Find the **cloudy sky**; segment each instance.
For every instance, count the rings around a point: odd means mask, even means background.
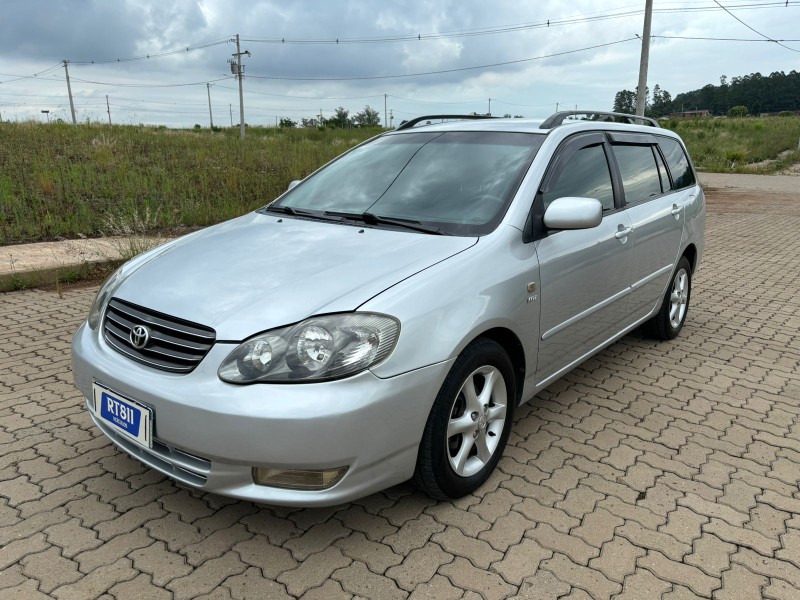
[[[4,0],[0,31],[0,114],[3,120],[29,119],[68,118],[69,111],[62,59],[68,59],[78,120],[107,121],[106,94],[113,122],[163,124],[173,126],[209,125],[207,82],[211,82],[211,100],[215,124],[239,123],[237,85],[227,62],[236,47],[229,40],[238,33],[242,39],[242,51],[249,50],[244,81],[246,122],[252,125],[274,125],[277,117],[309,118],[321,112],[328,117],[340,105],[355,113],[368,104],[384,114],[384,97],[396,124],[414,115],[448,112],[487,112],[491,97],[491,113],[545,117],[558,107],[610,109],[616,90],[636,88],[645,0],[562,1],[476,0],[251,0],[243,3],[218,0]],[[718,77],[800,70],[800,41],[786,42],[794,51],[773,42],[675,39],[656,37],[651,47],[648,86],[659,85],[673,94],[720,82]],[[710,0],[654,0],[653,36],[764,39]],[[719,0],[741,21],[773,40],[800,39],[800,0]]]

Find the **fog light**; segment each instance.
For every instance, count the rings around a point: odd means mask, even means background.
[[[259,485],[298,490],[322,490],[327,489],[339,482],[349,468],[345,466],[339,468],[324,470],[308,470],[265,468],[253,468],[253,475],[254,482]]]

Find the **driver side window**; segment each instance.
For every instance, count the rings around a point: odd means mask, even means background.
[[[593,198],[600,201],[605,212],[615,209],[613,191],[610,172],[603,146],[598,144],[580,149],[571,157],[559,175],[555,183],[548,192],[542,194],[544,203],[544,210],[553,200],[563,197],[578,197]]]

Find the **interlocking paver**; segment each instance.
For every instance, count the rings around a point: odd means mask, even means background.
[[[671,587],[670,583],[658,578],[649,571],[645,569],[637,569],[634,573],[625,578],[621,594],[615,596],[615,600],[637,600],[661,598],[664,593],[668,591]]]
[[[147,547],[133,551],[128,556],[132,559],[134,567],[138,570],[151,575],[153,583],[161,588],[174,578],[185,576],[192,571],[192,567],[188,565],[184,556],[168,550],[163,542],[158,541]]]
[[[796,196],[759,195],[757,199],[710,191],[706,256],[695,278],[690,317],[679,339],[658,345],[634,333],[588,361],[519,408],[505,457],[484,489],[452,503],[437,503],[405,484],[344,506],[316,509],[264,507],[185,488],[120,451],[95,429],[71,380],[68,351],[70,338],[94,297],[96,286],[0,294],[0,587],[3,597],[204,598],[211,600],[270,597],[339,598],[363,597],[460,598],[657,598],[675,600],[704,597],[794,599],[800,586],[800,374],[800,303],[794,257],[800,254],[800,204]],[[757,291],[743,298],[740,285]]]
[[[349,566],[336,570],[331,577],[340,582],[343,589],[358,596],[378,600],[401,600],[407,598],[408,593],[400,589],[393,579],[376,575],[370,571],[363,563],[354,560]]]
[[[524,579],[517,595],[510,600],[555,600],[570,592],[570,585],[559,580],[549,571],[539,569],[535,574]]]
[[[505,581],[515,585],[521,585],[526,578],[537,571],[538,567],[542,560],[552,557],[553,552],[540,546],[537,542],[531,539],[524,539],[520,544],[511,547],[502,560],[495,562],[490,568],[501,575]]]
[[[262,573],[258,568],[252,567],[238,575],[234,575],[227,578],[222,585],[229,589],[231,597],[235,600],[240,600],[253,597],[256,592],[264,598],[268,598],[271,600],[290,600],[293,598],[287,592],[284,586],[271,579],[265,578]]]
[[[603,545],[600,555],[590,561],[589,566],[598,570],[603,573],[609,578],[619,583],[623,582],[625,577],[634,573],[637,558],[645,556],[646,551],[632,544],[627,540],[621,537],[617,537]]]
[[[671,560],[661,553],[656,551],[648,551],[647,555],[638,559],[637,565],[648,570],[659,578],[669,582],[686,586],[696,593],[707,597],[711,595],[712,591],[720,586],[719,580],[704,573],[697,568],[689,565]]]
[[[401,565],[391,567],[386,572],[387,577],[393,578],[399,587],[410,592],[414,591],[418,585],[430,581],[441,565],[451,562],[454,558],[453,554],[446,552],[438,545],[434,543],[428,543],[423,548],[412,550],[405,559]]]
[[[95,598],[107,591],[117,583],[130,580],[137,576],[138,572],[131,567],[131,561],[122,557],[112,564],[108,564],[97,568],[73,583],[61,586],[52,591],[52,595],[59,600],[84,600],[88,598]]]
[[[294,595],[300,595],[309,589],[321,586],[337,569],[348,566],[352,561],[348,558],[337,548],[329,548],[311,556],[300,564],[297,568],[283,572],[276,580],[284,584],[289,592]]]
[[[242,541],[233,545],[233,549],[245,563],[260,568],[267,577],[274,578],[286,571],[296,568],[299,564],[287,549],[271,545],[264,536],[260,535],[246,541]],[[202,547],[202,541],[199,545]]]
[[[477,568],[464,558],[456,557],[454,561],[441,567],[438,571],[448,577],[454,585],[466,590],[470,590],[478,593],[488,600],[498,600],[506,598],[517,589],[513,586],[505,583],[499,575]]]
[[[165,586],[172,591],[176,600],[184,599],[189,600],[212,591],[230,576],[242,573],[249,568],[238,557],[235,552],[229,552],[222,557],[208,560],[189,574],[171,581]]]

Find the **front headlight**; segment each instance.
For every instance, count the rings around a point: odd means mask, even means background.
[[[234,383],[268,382],[273,383],[316,382],[348,377],[373,366],[388,356],[394,348],[399,331],[399,322],[392,317],[368,313],[352,313],[313,317],[294,325],[260,334],[242,343],[222,362],[217,374],[223,381]]]
[[[122,278],[121,275],[122,267],[120,267],[108,278],[100,288],[90,309],[89,315],[87,319],[87,323],[91,329],[96,329],[101,319],[103,311],[109,299],[121,282]]]

